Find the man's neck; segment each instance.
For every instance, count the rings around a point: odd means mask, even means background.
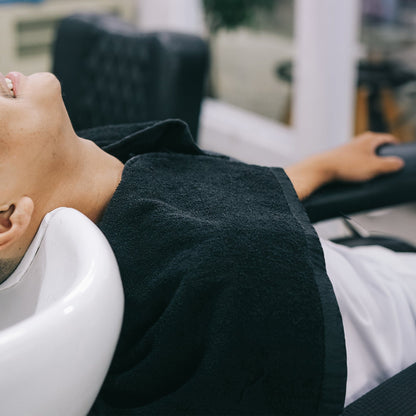
[[[122,173],[124,166],[119,160],[105,152],[92,142],[84,139],[79,139],[76,147],[69,157],[70,161],[67,167],[67,171],[63,176],[48,204],[46,211],[50,211],[60,206],[64,206],[77,209],[93,221],[98,222],[112,197],[121,179]]]
[[[123,164],[115,158],[103,151],[92,142],[77,137],[73,133],[66,137],[62,137],[60,141],[63,145],[56,152],[57,157],[52,169],[45,169],[42,176],[35,178],[25,190],[23,196],[27,195],[33,201],[34,207],[30,223],[24,233],[17,242],[6,249],[2,250],[0,260],[13,259],[14,263],[7,263],[7,273],[6,270],[6,263],[0,263],[3,270],[3,277],[0,272],[0,281],[7,277],[12,268],[17,265],[26,251],[38,229],[41,222],[47,213],[59,207],[70,207],[78,210],[96,223],[100,220],[121,179],[123,168]]]
[[[74,202],[77,206],[72,207],[82,212],[94,222],[98,222],[102,216],[105,210],[120,182],[124,166],[119,160],[105,152],[94,143],[88,140],[80,139],[80,142],[83,149],[83,163],[80,167],[79,183],[81,184],[78,197]]]

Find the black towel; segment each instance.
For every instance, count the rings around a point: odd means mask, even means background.
[[[342,412],[345,392],[346,368],[342,323],[332,288],[326,275],[324,260],[318,238],[286,175],[283,170],[249,165],[219,157],[205,155],[192,143],[185,125],[177,121],[146,125],[144,131],[133,133],[139,126],[120,127],[119,136],[127,136],[105,148],[126,162],[122,180],[99,225],[113,248],[120,267],[126,299],[125,314],[121,337],[108,375],[91,413],[103,415],[264,415],[336,415]],[[111,140],[105,140],[105,128],[98,134],[84,134],[102,144],[117,138],[116,127],[110,127]]]

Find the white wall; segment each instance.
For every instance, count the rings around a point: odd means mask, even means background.
[[[333,147],[345,142],[352,136],[354,121],[354,105],[356,78],[356,60],[358,56],[358,50],[359,0],[296,0],[295,23],[296,62],[294,90],[294,103],[293,110],[296,139],[301,157]]]
[[[358,54],[358,40],[360,0],[293,0],[296,4],[295,72],[293,118],[293,128],[289,131],[286,126],[276,124],[276,144],[273,148],[273,153],[277,153],[280,145],[285,159],[292,153],[291,159],[299,159],[316,152],[330,148],[345,142],[352,136],[356,72],[355,65]],[[204,33],[203,14],[200,0],[137,0],[139,27],[146,30],[165,29],[199,34]],[[231,128],[237,124],[230,120],[229,126],[222,124],[223,136],[218,126],[209,126],[210,122],[221,118],[225,124],[228,119],[221,116],[215,116],[215,111],[239,114],[235,109],[226,110],[224,106],[210,103],[202,115],[202,128],[216,133],[218,137],[217,144],[223,143],[230,136]],[[258,118],[253,124],[250,120],[245,130],[243,126],[238,130],[245,134],[239,143],[237,135],[232,134],[232,145],[241,153],[241,146],[254,147],[263,133],[260,127],[262,123]],[[265,129],[268,139],[273,136],[271,124],[265,120]],[[247,136],[251,136],[250,127],[255,124],[257,130],[252,138],[252,143],[248,145]],[[205,146],[209,148],[209,136],[202,131]],[[242,124],[249,116],[239,117],[238,119]],[[288,152],[288,143],[292,148],[292,152]]]
[[[137,0],[138,26],[144,30],[170,30],[201,35],[205,34],[205,30],[201,0]]]

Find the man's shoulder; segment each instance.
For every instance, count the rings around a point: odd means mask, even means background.
[[[188,154],[203,154],[194,141],[187,124],[181,120],[175,119],[170,119],[162,121],[102,126],[78,132],[78,135],[94,142],[104,150],[117,158],[124,163],[133,156],[146,153],[167,151],[172,152]]]

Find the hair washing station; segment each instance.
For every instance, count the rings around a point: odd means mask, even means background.
[[[117,263],[108,242],[95,225],[76,210],[64,208],[52,212],[46,216],[33,243],[16,271],[0,288],[0,415],[15,416],[29,415],[40,416],[84,416],[93,404],[110,365],[121,327],[124,299]],[[174,117],[185,119],[196,137],[203,86],[208,57],[208,50],[205,42],[194,36],[171,33],[140,34],[131,26],[113,17],[88,14],[65,18],[58,29],[54,54],[54,72],[61,81],[67,105],[74,127],[78,129],[113,123],[133,122]],[[88,85],[80,86],[80,79]]]
[[[91,222],[74,210],[62,208],[47,215],[29,250],[13,276],[0,286],[0,375],[0,415],[19,415],[85,415],[95,399],[110,363],[120,330],[123,311],[123,294],[116,261],[106,240]],[[59,28],[55,51],[54,71],[62,83],[69,112],[77,129],[92,127],[101,124],[131,122],[170,117],[185,118],[196,133],[206,61],[206,45],[191,37],[172,34],[140,34],[111,17],[84,15],[67,18]],[[416,201],[416,144],[380,148],[381,155],[399,155],[406,161],[406,167],[398,173],[359,184],[333,184],[322,189],[305,201],[305,207],[312,222],[391,205]],[[415,363],[348,406],[343,412],[343,416],[370,416],[413,415],[416,408],[416,365]],[[365,239],[357,237],[343,243],[351,245],[376,244],[389,246],[398,251],[416,251],[414,247],[400,241],[374,237]],[[103,67],[108,68],[104,78],[96,71]],[[129,80],[120,92],[119,79]],[[174,106],[176,97],[180,97],[180,105]],[[122,71],[132,72],[123,77]],[[134,93],[143,88],[144,94]],[[106,80],[113,82],[111,89]],[[80,83],[80,79],[90,87]]]
[[[48,214],[43,221],[37,234],[24,258],[12,276],[0,286],[0,375],[0,389],[1,393],[0,414],[10,416],[33,415],[53,416],[60,415],[85,415],[91,406],[101,386],[111,361],[119,335],[122,320],[124,300],[118,266],[107,240],[93,223],[78,211],[66,208],[60,208]]]

